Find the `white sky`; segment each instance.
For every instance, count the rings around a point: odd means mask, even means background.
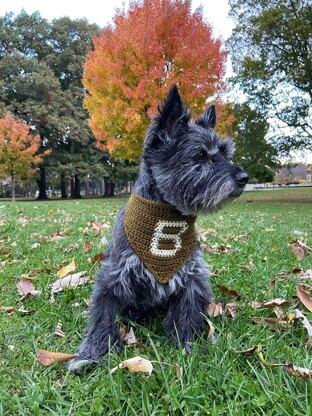
[[[16,15],[24,8],[26,12],[31,13],[38,10],[43,18],[51,19],[63,16],[68,16],[74,19],[85,17],[91,23],[96,23],[102,27],[110,22],[116,7],[122,8],[124,4],[128,5],[129,1],[117,0],[111,0],[107,1],[101,0],[90,0],[86,1],[72,0],[0,0],[0,16],[6,12],[13,11]],[[227,16],[229,11],[228,0],[222,0],[192,0],[193,10],[202,4],[204,9],[205,18],[213,25],[215,35],[221,36],[225,39],[230,36],[233,23]]]

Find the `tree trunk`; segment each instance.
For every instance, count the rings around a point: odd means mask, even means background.
[[[67,199],[68,195],[67,196],[66,178],[64,173],[62,173],[61,176],[61,198],[63,199]]]
[[[111,182],[110,185],[110,195],[108,196],[113,197],[114,195],[115,187],[115,183]]]
[[[39,188],[39,194],[37,199],[40,200],[47,200],[48,198],[46,191],[46,172],[44,167],[42,166],[39,168],[40,172],[40,176],[36,181]]]
[[[90,195],[90,189],[89,182],[87,179],[85,182],[85,195],[88,196]]]
[[[70,197],[73,198],[74,198],[74,179],[72,176],[70,179]]]
[[[14,172],[11,172],[11,179],[12,195],[12,202],[15,202],[15,183]]]
[[[104,195],[105,191],[105,185],[104,180],[102,177],[99,181],[100,187],[99,195],[101,196]]]
[[[82,197],[80,193],[80,181],[78,175],[75,175],[74,180],[74,191],[73,198],[76,199],[81,199]]]

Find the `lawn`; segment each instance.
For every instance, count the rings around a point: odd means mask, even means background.
[[[291,314],[296,307],[312,322],[312,315],[295,297],[297,283],[304,283],[298,273],[288,273],[299,267],[305,271],[312,266],[312,255],[299,261],[292,252],[288,242],[299,239],[312,247],[312,188],[271,191],[248,192],[221,212],[211,217],[200,217],[197,222],[205,251],[205,257],[212,270],[211,282],[217,301],[225,303],[235,302],[239,309],[234,319],[224,315],[210,319],[215,327],[216,343],[212,346],[208,340],[208,325],[202,338],[195,342],[193,353],[189,356],[181,350],[176,350],[166,338],[161,318],[154,320],[147,319],[144,325],[130,323],[139,342],[136,347],[126,347],[121,357],[110,353],[103,365],[90,374],[72,376],[61,363],[44,368],[36,360],[36,350],[41,349],[74,354],[81,339],[86,322],[87,305],[92,286],[87,284],[55,294],[52,304],[50,284],[57,279],[56,272],[75,259],[76,272],[85,271],[94,280],[100,261],[94,262],[94,256],[104,250],[110,235],[110,228],[125,199],[105,199],[66,201],[0,203],[0,306],[15,306],[13,312],[0,310],[0,415],[128,415],[312,415],[312,382],[289,375],[284,367],[270,368],[261,363],[257,354],[247,355],[237,353],[261,343],[265,360],[272,363],[288,363],[312,369],[312,356],[307,347],[307,331],[297,319],[281,331],[278,324],[265,327],[252,321],[252,317],[277,317],[272,308],[261,307],[255,310],[250,305],[250,301],[266,301],[276,298],[288,299],[290,304],[278,309]],[[110,375],[109,370],[125,359],[139,355],[153,361],[154,370],[150,376],[121,369]],[[30,278],[36,289],[41,291],[40,296],[30,296],[21,301],[16,286],[22,277]],[[240,295],[240,299],[233,298],[221,291],[219,285],[236,290]],[[270,282],[282,272],[286,277],[268,291]],[[55,336],[55,329],[60,321],[65,337]],[[182,371],[182,376],[177,375],[177,365]],[[30,313],[16,310],[22,308]]]

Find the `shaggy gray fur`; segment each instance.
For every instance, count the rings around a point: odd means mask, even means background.
[[[146,268],[128,242],[124,227],[124,207],[118,214],[105,260],[99,272],[93,293],[89,325],[84,339],[78,351],[78,357],[70,362],[69,369],[78,373],[88,363],[97,363],[100,357],[106,355],[110,347],[119,352],[121,348],[118,329],[115,323],[117,312],[127,310],[132,318],[143,316],[154,309],[160,307],[166,311],[165,325],[168,335],[176,340],[176,344],[180,345],[190,352],[192,339],[195,333],[200,334],[202,329],[202,315],[206,310],[212,295],[209,280],[209,270],[203,258],[199,242],[192,255],[167,284],[160,284]],[[146,133],[139,176],[134,188],[134,192],[148,199],[173,205],[184,215],[196,215],[200,212],[205,213],[213,213],[220,209],[227,203],[240,195],[249,176],[239,167],[232,164],[228,159],[233,153],[234,149],[231,140],[221,140],[213,130],[216,118],[214,105],[210,107],[195,121],[190,120],[190,111],[183,105],[177,87],[173,85],[157,119],[156,117]]]

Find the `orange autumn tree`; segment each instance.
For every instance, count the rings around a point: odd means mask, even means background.
[[[7,113],[4,117],[0,119],[0,175],[10,177],[12,188],[12,201],[15,201],[15,186],[16,178],[25,177],[29,176],[35,171],[33,166],[41,162],[43,157],[47,155],[47,153],[39,155],[37,153],[40,146],[40,135],[33,136],[29,131],[30,130],[29,126],[22,121],[15,118],[11,113]]]
[[[211,26],[204,20],[201,9],[191,12],[191,0],[145,0],[130,2],[128,11],[117,10],[114,19],[114,25],[104,28],[100,35],[94,39],[95,50],[90,53],[85,64],[83,82],[88,92],[84,103],[90,114],[90,125],[98,141],[99,146],[106,149],[115,157],[134,161],[141,155],[144,133],[150,121],[150,117],[156,114],[159,103],[167,94],[172,83],[177,84],[183,98],[197,114],[203,111],[211,101],[224,91],[225,86],[223,80],[225,69],[226,52],[222,48],[221,40],[213,38]]]

